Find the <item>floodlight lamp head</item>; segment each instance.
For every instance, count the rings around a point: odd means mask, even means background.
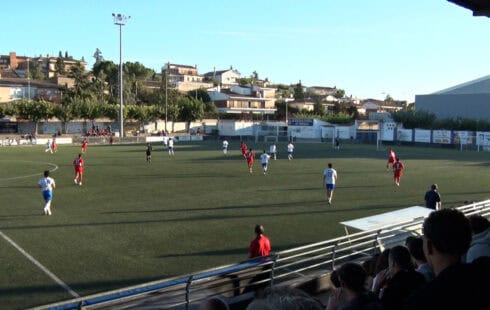
[[[130,16],[126,16],[122,14],[118,13],[119,14],[112,13],[112,15],[114,18],[114,24],[119,25],[125,25],[126,21],[130,18]]]

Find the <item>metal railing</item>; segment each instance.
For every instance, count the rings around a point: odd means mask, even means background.
[[[421,218],[383,227],[376,230],[360,232],[321,242],[278,252],[272,255],[243,262],[211,269],[194,274],[152,282],[108,292],[83,297],[35,308],[38,309],[101,309],[123,307],[127,309],[132,308],[157,307],[161,309],[187,308],[211,296],[216,295],[227,298],[248,295],[253,298],[253,292],[259,288],[283,283],[321,272],[326,273],[333,270],[338,266],[349,261],[358,261],[380,251],[385,247],[389,248],[403,242],[407,236],[421,233],[421,229],[424,219]],[[474,214],[480,214],[486,217],[490,217],[490,199],[456,208],[468,216]]]

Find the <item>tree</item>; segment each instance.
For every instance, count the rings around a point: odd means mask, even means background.
[[[30,120],[35,123],[35,129],[34,131],[36,135],[38,132],[38,125],[41,120],[45,120],[49,119],[52,115],[52,103],[44,101],[20,100],[15,103],[15,114],[20,117],[26,119]]]
[[[33,80],[43,80],[45,79],[45,75],[43,73],[41,69],[41,66],[37,62],[29,60],[28,58],[29,74],[29,78]]]
[[[385,102],[390,103],[394,101],[394,99],[390,96],[392,95],[387,94],[384,100]]]
[[[102,60],[97,62],[93,65],[92,71],[95,77],[104,84],[103,87],[105,91],[107,89],[109,96],[108,101],[111,103],[117,103],[117,93],[119,77],[118,74],[118,66],[111,61],[106,61]]]
[[[53,108],[53,116],[59,119],[62,123],[62,130],[65,135],[67,132],[67,123],[74,119],[76,115],[75,115],[73,107],[73,104],[69,104],[65,103],[66,104],[55,104]]]
[[[102,61],[104,61],[104,59],[102,55],[102,53],[99,48],[96,48],[96,50],[93,56],[95,58],[95,62],[98,63]]]
[[[204,104],[201,100],[191,99],[187,97],[179,97],[177,101],[178,106],[180,107],[180,111],[179,116],[181,120],[187,122],[186,126],[188,131],[190,130],[190,123],[198,119],[202,119],[204,115]]]
[[[341,89],[337,89],[334,95],[335,98],[340,99],[344,98],[345,94],[345,90]]]
[[[323,115],[325,112],[322,102],[322,101],[321,97],[317,97],[315,100],[313,113],[314,112],[316,114]]]
[[[243,78],[239,78],[237,81],[240,86],[244,86],[252,84],[252,78],[248,78],[244,77]]]
[[[62,57],[58,57],[55,64],[55,71],[57,75],[61,75],[65,74],[65,65],[64,61]],[[61,55],[61,50],[60,53]]]
[[[305,95],[303,87],[301,83],[301,81],[299,81],[294,87],[294,96],[295,100],[301,100],[305,99]]]

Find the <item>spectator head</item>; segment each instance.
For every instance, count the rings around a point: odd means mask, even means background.
[[[229,307],[227,303],[222,299],[218,297],[212,297],[202,302],[199,306],[199,310],[229,310]]]
[[[367,275],[364,269],[359,264],[351,263],[346,263],[340,267],[338,271],[339,277],[340,282],[342,286],[356,293],[360,293],[365,291],[365,286]]]
[[[49,177],[50,173],[49,170],[45,170],[44,173],[44,177]]]
[[[469,248],[471,241],[471,230],[469,220],[465,217],[463,213],[455,209],[444,209],[432,212],[425,220],[423,225],[424,243],[424,252],[430,264],[430,256],[437,254],[443,256],[461,257]]]
[[[418,237],[412,236],[408,236],[405,240],[405,246],[408,247],[408,244],[413,241],[413,240],[417,238]]]
[[[478,234],[485,231],[490,227],[490,223],[488,219],[480,215],[475,214],[468,217],[472,233],[474,234]]]
[[[411,256],[416,260],[418,261],[425,262],[427,261],[423,250],[423,242],[422,238],[412,237],[414,239],[412,239],[406,243],[406,245],[409,251]]]
[[[377,274],[381,271],[387,268],[388,268],[388,258],[390,250],[388,248],[384,250],[378,258],[376,262],[375,269],[375,274]]]
[[[396,246],[392,248],[391,249],[389,253],[389,268],[392,270],[408,270],[413,269],[413,266],[410,253],[406,247],[402,246]]]
[[[317,310],[324,309],[321,303],[306,293],[298,289],[287,287],[279,287],[266,290],[263,297],[255,299],[247,308],[247,310]]]
[[[264,234],[264,229],[263,225],[257,224],[254,229],[254,231],[257,235]]]
[[[338,270],[334,270],[330,275],[330,282],[335,286],[333,287],[339,288],[341,285],[338,275]]]
[[[363,260],[362,266],[366,272],[368,276],[374,277],[376,275],[375,270],[377,261],[380,255],[378,252],[377,254],[375,254],[370,258],[364,261]]]

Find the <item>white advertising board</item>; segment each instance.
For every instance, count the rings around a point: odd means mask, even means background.
[[[473,138],[472,140],[473,134],[473,132],[465,131],[454,131],[453,134],[453,143],[456,144],[462,144],[464,145],[473,143]]]
[[[429,143],[431,142],[431,130],[419,129],[415,129],[415,137],[414,141],[416,142]]]
[[[490,132],[477,132],[476,137],[476,144],[480,146],[489,147],[490,145]]]
[[[412,142],[412,129],[398,129],[397,132],[397,140],[399,141],[408,142]]]
[[[432,141],[433,143],[446,144],[450,144],[452,140],[451,139],[451,131],[449,130],[433,130],[433,136]]]
[[[396,128],[396,123],[392,122],[382,122],[381,135],[381,140],[386,141],[394,141],[394,137]]]

